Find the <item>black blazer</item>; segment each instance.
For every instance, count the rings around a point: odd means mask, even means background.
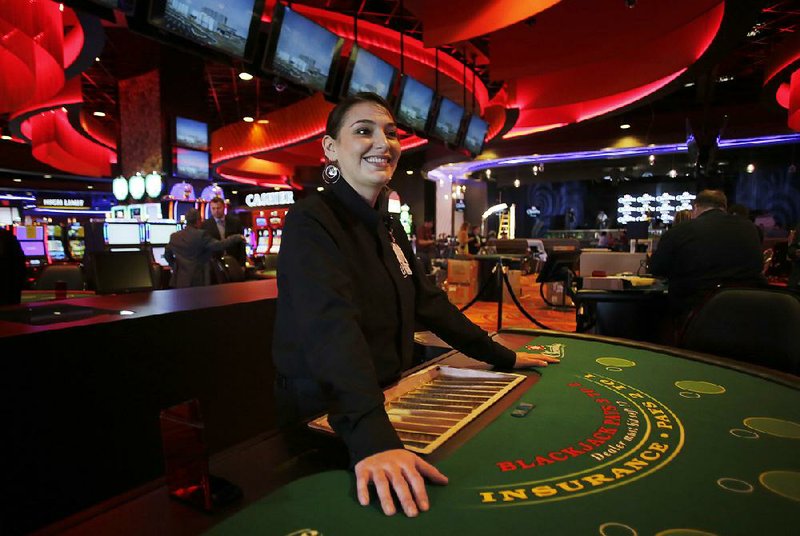
[[[296,204],[287,214],[278,261],[278,298],[273,354],[278,374],[290,380],[298,379],[315,381],[327,400],[330,424],[349,447],[353,464],[372,454],[402,446],[384,411],[382,387],[398,379],[401,372],[411,366],[415,320],[419,322],[457,349],[473,357],[503,367],[513,367],[515,353],[490,340],[487,333],[472,323],[451,304],[444,293],[429,282],[415,258],[408,240],[399,222],[384,212],[373,209],[342,179],[321,194],[315,194]],[[392,247],[392,234],[414,272],[405,278]]]
[[[667,277],[669,284],[669,294],[678,313],[695,305],[710,291],[718,285],[735,285],[758,286],[767,283],[762,274],[762,254],[758,231],[755,225],[747,219],[740,216],[728,214],[721,210],[713,209],[703,213],[694,219],[678,224],[663,235],[650,261],[649,270],[654,275]]]
[[[224,220],[225,236],[228,237],[234,234],[243,234],[244,229],[240,219],[232,215],[226,214]],[[237,243],[225,249],[225,254],[230,255],[238,261],[242,268],[245,268],[246,253],[245,244],[241,242]],[[215,239],[220,240],[221,238],[216,222],[213,217],[210,217],[202,222],[201,228],[209,233]]]

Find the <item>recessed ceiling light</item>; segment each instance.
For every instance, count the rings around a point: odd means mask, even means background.
[[[242,72],[238,75],[241,80],[245,81],[249,81],[253,79],[254,78],[252,74],[246,72]]]
[[[48,179],[52,178],[52,175],[48,174],[46,174],[42,176],[46,179]]]
[[[321,192],[324,191],[324,187],[322,186],[318,186],[317,189],[317,191]]]
[[[406,174],[409,175],[413,175],[413,170],[406,170]]]
[[[257,122],[257,123],[262,124],[269,124],[270,121],[267,119],[259,119]]]
[[[243,117],[243,119],[244,122],[252,123],[254,120],[254,118],[250,116],[247,116]]]
[[[100,58],[99,57],[95,57],[95,61],[98,62],[100,61]]]
[[[91,185],[87,185],[87,189],[92,189],[95,188]]]
[[[61,111],[66,113],[67,112],[67,108],[63,106],[61,107]]]
[[[275,186],[272,188],[276,191],[279,191],[281,188],[279,186]]]
[[[15,178],[14,177],[13,182],[18,183],[22,182],[22,179],[20,178]]]
[[[100,111],[97,111],[93,112],[93,115],[97,117],[105,117],[106,115],[104,112]]]
[[[11,140],[12,138],[11,136],[7,135],[2,135],[1,137],[0,135],[0,139],[5,140]]]
[[[620,129],[626,130],[632,127],[631,126],[631,125],[627,123],[624,123],[619,126]]]
[[[688,82],[684,84],[684,87],[688,88],[693,86],[696,84],[693,82]]]
[[[520,181],[519,179],[515,179],[514,182],[514,186],[518,188],[520,185]]]
[[[238,191],[236,190],[232,190],[232,192],[231,193],[235,195],[236,194],[238,194]]]

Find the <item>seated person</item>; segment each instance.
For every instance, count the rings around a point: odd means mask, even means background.
[[[682,319],[712,291],[719,286],[765,286],[766,281],[762,274],[762,255],[758,231],[753,223],[744,218],[726,213],[727,200],[723,192],[715,190],[704,190],[697,195],[692,219],[675,226],[663,235],[649,263],[649,273],[669,279],[670,302],[675,316]]]

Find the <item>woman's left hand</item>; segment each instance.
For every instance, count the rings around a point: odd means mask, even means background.
[[[523,352],[517,352],[514,367],[516,369],[536,367],[545,367],[552,363],[556,364],[560,362],[560,358],[545,355],[543,354],[535,354]]]

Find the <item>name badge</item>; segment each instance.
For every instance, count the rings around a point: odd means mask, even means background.
[[[396,242],[392,242],[392,248],[397,258],[398,262],[400,266],[401,273],[404,278],[412,275],[412,271],[410,266],[401,248]]]

